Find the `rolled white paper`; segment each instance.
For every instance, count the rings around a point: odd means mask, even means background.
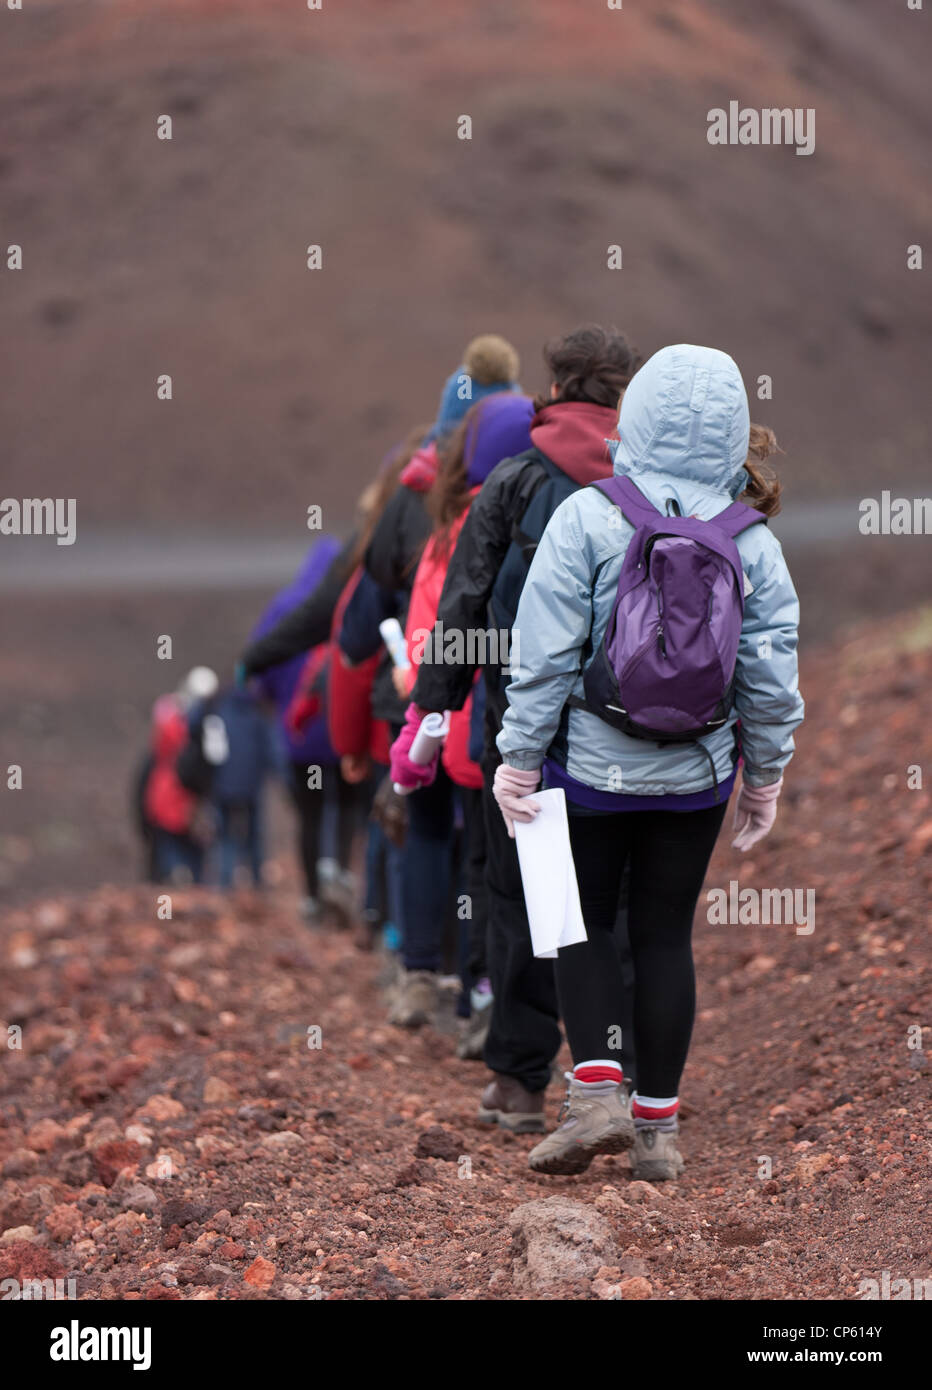
[[[419,765],[429,764],[438,749],[442,744],[449,730],[449,712],[433,712],[427,714],[423,719],[409,751],[409,760]]]
[[[379,630],[391,657],[394,666],[400,669],[408,669],[410,665],[404,633],[397,618],[392,617],[384,620],[379,624]]]
[[[421,766],[429,764],[440,746],[442,745],[449,730],[450,714],[446,712],[432,712],[426,715],[420,725],[408,753],[411,762]],[[393,788],[398,795],[408,795],[412,789],[404,787],[397,783],[393,783]]]

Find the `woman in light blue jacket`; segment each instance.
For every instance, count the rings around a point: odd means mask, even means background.
[[[769,831],[803,711],[797,676],[798,601],[778,542],[766,525],[754,525],[736,537],[746,597],[735,672],[733,709],[723,725],[697,743],[659,744],[628,736],[582,705],[583,673],[606,632],[632,527],[603,492],[590,486],[573,495],[557,509],[535,554],[514,624],[520,653],[498,746],[504,760],[494,792],[507,822],[532,820],[537,808],[530,794],[541,784],[564,789],[588,941],[559,951],[556,969],[561,1009],[574,1062],[562,1124],[529,1155],[532,1168],[549,1173],[576,1173],[586,1168],[595,1154],[635,1146],[635,1172],[651,1180],[676,1178],[684,1166],[676,1142],[679,1085],[696,1012],[691,933],[695,907],[736,776],[739,728],[744,780],[737,801],[735,847],[748,849]],[[744,383],[732,358],[714,349],[681,345],[662,349],[635,375],[622,400],[614,459],[614,473],[628,476],[657,509],[709,520],[739,498],[769,515],[778,509],[779,484],[760,464],[774,443],[771,432],[751,427]],[[630,858],[629,916],[635,983],[634,1047],[639,1088],[630,1101],[617,1059],[621,978],[612,938],[622,871]]]

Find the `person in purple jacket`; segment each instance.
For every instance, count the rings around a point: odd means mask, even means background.
[[[322,536],[314,543],[291,583],[271,600],[252,633],[245,660],[246,674],[252,674],[260,691],[275,705],[278,725],[287,754],[289,785],[298,819],[298,849],[306,890],[301,912],[309,921],[319,920],[324,902],[346,916],[352,909],[354,893],[349,864],[353,839],[358,820],[359,791],[341,779],[338,759],[329,738],[325,708],[295,733],[286,717],[308,655],[304,651],[257,672],[258,656],[253,664],[249,657],[263,653],[263,639],[274,632],[282,632],[282,620],[327,590],[329,572],[338,571],[342,547],[336,539]],[[325,618],[325,630],[329,632],[330,612]]]

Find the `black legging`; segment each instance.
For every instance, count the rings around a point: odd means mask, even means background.
[[[688,1052],[695,1014],[695,978],[691,946],[692,923],[697,900],[726,809],[724,805],[692,812],[650,811],[569,816],[570,835],[588,941],[559,951],[556,966],[557,989],[573,1062],[617,1057],[617,1029],[621,1027],[622,974],[613,937],[624,865],[630,859],[629,932],[634,971],[634,1047],[640,1093],[656,1098],[676,1095]]]
[[[317,864],[320,850],[321,823],[325,806],[329,804],[335,807],[337,830],[337,859],[342,870],[349,867],[354,835],[359,825],[360,787],[344,782],[336,765],[324,765],[321,769],[321,787],[308,789],[307,765],[292,761],[290,790],[298,815],[298,850],[309,897],[317,898],[319,888]]]

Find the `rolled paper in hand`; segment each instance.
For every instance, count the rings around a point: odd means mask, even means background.
[[[435,754],[444,741],[449,729],[449,712],[433,712],[427,714],[422,721],[412,744],[408,755],[411,761],[420,765],[425,765],[431,762]]]
[[[410,665],[404,633],[397,618],[392,617],[384,620],[379,624],[379,630],[391,657],[394,666],[401,669],[408,669]]]
[[[430,763],[443,743],[449,729],[449,711],[441,712],[432,712],[426,715],[420,725],[408,752],[408,757],[411,762],[422,766]],[[399,783],[394,783],[393,788],[398,795],[408,795],[412,789],[401,786]]]

